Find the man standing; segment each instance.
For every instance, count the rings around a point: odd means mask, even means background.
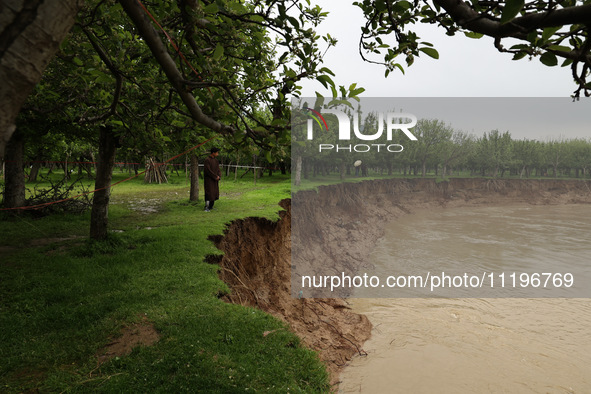
[[[218,183],[221,176],[221,171],[219,165],[219,163],[216,158],[219,154],[219,149],[213,146],[210,151],[210,155],[204,160],[204,181],[205,203],[205,211],[208,212],[213,208],[215,200],[219,199],[219,187]]]

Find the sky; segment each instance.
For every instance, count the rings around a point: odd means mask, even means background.
[[[439,27],[418,23],[415,30],[423,41],[433,43],[441,57],[436,60],[425,55],[415,59],[415,63],[409,68],[405,67],[405,75],[398,71],[393,71],[388,78],[384,78],[385,67],[364,62],[358,52],[360,29],[364,22],[361,10],[352,4],[352,0],[315,0],[329,15],[317,30],[322,35],[328,33],[339,40],[337,46],[330,49],[325,58],[325,65],[335,72],[337,84],[348,85],[354,82],[367,89],[364,95],[371,97],[560,97],[568,97],[575,89],[569,68],[548,67],[539,62],[538,58],[513,61],[511,54],[500,53],[495,49],[491,38],[471,39],[461,34],[451,37],[447,36]],[[316,90],[327,92],[320,83],[310,81],[303,84],[305,96],[314,96]],[[379,56],[373,60],[382,60]],[[403,59],[401,64],[405,66]]]
[[[452,100],[456,105],[448,105],[447,117],[452,126],[479,135],[488,130],[510,131],[513,137],[543,140],[555,138],[591,138],[591,127],[586,127],[591,102],[584,100],[575,103],[569,98],[576,87],[572,80],[570,68],[548,67],[539,62],[538,58],[513,61],[510,54],[500,53],[494,48],[492,39],[487,37],[477,40],[468,38],[461,34],[452,37],[446,36],[441,29],[431,25],[417,24],[415,30],[422,40],[432,43],[439,52],[440,58],[436,60],[425,55],[415,59],[415,63],[410,67],[405,67],[405,75],[397,70],[392,71],[388,78],[384,78],[385,67],[364,62],[358,52],[360,29],[364,22],[361,10],[349,1],[315,0],[321,7],[330,14],[317,30],[322,35],[328,33],[339,40],[338,45],[327,52],[324,65],[336,74],[334,80],[337,85],[348,85],[354,82],[366,89],[361,97],[394,97],[483,98],[470,100]],[[302,97],[314,97],[317,91],[326,96],[331,95],[318,81],[303,81]],[[442,111],[432,107],[428,112],[425,107],[426,117],[440,118]],[[532,98],[547,97],[555,100],[501,100],[509,97]],[[429,106],[444,104],[442,100],[431,100]],[[401,104],[400,109],[409,111],[410,105]],[[421,105],[415,101],[413,108]]]

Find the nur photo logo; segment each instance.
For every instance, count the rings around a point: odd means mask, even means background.
[[[329,131],[329,127],[324,115],[332,115],[336,117],[338,128],[336,135],[338,142],[371,141],[376,142],[382,138],[385,132],[386,141],[391,142],[399,129],[410,141],[416,141],[417,137],[410,130],[417,125],[417,117],[409,113],[385,112],[374,112],[377,122],[376,127],[361,127],[359,112],[354,110],[351,115],[339,109],[329,108],[321,109],[322,113],[309,107],[302,107],[308,118],[306,125],[306,139],[313,142],[315,136],[314,131],[316,122],[320,131]],[[344,151],[361,153],[373,151],[385,151],[393,153],[402,152],[404,148],[401,144],[379,143],[344,144],[338,143],[323,143],[318,143],[318,152],[336,151],[337,152]]]

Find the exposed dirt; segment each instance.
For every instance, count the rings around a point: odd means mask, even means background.
[[[363,354],[362,345],[370,336],[371,324],[365,316],[351,312],[343,299],[299,299],[290,297],[290,255],[291,209],[289,200],[283,200],[280,205],[286,210],[280,212],[281,219],[276,223],[260,218],[249,218],[232,222],[226,230],[224,237],[211,237],[217,247],[226,252],[220,262],[220,276],[232,289],[232,293],[224,297],[227,301],[247,306],[258,307],[287,322],[291,328],[302,340],[305,345],[319,352],[320,359],[326,364],[332,378],[332,383],[336,383],[340,369],[356,354]],[[210,262],[215,262],[216,258],[210,258]]]
[[[130,354],[134,348],[141,345],[145,346],[149,346],[159,341],[160,336],[150,321],[144,316],[141,321],[128,326],[123,327],[120,333],[115,337],[111,338],[111,342],[97,352],[98,364],[100,365],[112,358],[117,357],[121,357]]]
[[[293,196],[293,200],[283,200],[281,218],[277,223],[259,218],[249,218],[232,222],[225,231],[225,236],[210,237],[225,254],[220,260],[212,257],[209,262],[220,264],[220,276],[232,289],[232,293],[225,297],[229,302],[258,307],[286,321],[307,347],[318,350],[321,359],[326,363],[333,383],[337,382],[339,370],[356,354],[363,354],[362,345],[371,334],[371,324],[365,316],[351,312],[343,298],[317,299],[312,291],[300,299],[291,297],[291,279],[298,281],[298,274],[304,272],[308,275],[329,275],[348,270],[352,272],[368,265],[367,258],[378,239],[382,236],[384,226],[391,220],[417,210],[450,207],[523,203],[536,205],[578,203],[591,203],[591,181],[454,179],[438,183],[431,179],[389,179],[319,187],[318,191],[302,191]],[[294,246],[300,248],[291,254],[291,239],[295,239]],[[350,294],[344,292],[333,295],[344,297]],[[292,217],[292,205],[296,214]]]

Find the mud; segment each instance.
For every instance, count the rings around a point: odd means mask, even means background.
[[[336,383],[341,369],[355,355],[364,355],[363,344],[370,336],[372,325],[366,317],[352,312],[344,298],[313,298],[313,293],[291,296],[291,280],[299,281],[298,273],[304,272],[308,275],[327,275],[334,268],[335,272],[349,269],[353,271],[368,265],[367,258],[378,239],[383,235],[384,225],[398,217],[420,210],[448,207],[513,204],[518,203],[547,205],[545,204],[591,203],[591,182],[571,180],[527,180],[451,179],[445,182],[437,182],[432,179],[389,179],[318,187],[318,191],[300,191],[290,200],[282,201],[281,219],[277,222],[259,218],[249,218],[232,222],[227,228],[223,237],[211,237],[218,248],[225,252],[221,260],[213,258],[208,262],[220,264],[220,276],[232,289],[231,294],[225,296],[226,301],[260,308],[286,321],[294,332],[301,337],[304,344],[318,352],[331,374],[332,383]],[[301,247],[291,255],[291,238]],[[334,295],[346,297],[348,293]],[[295,278],[290,277],[294,268]],[[292,218],[292,203],[295,213]]]
[[[121,357],[130,354],[135,347],[140,346],[150,346],[159,341],[160,336],[150,321],[144,316],[140,321],[131,325],[123,327],[120,333],[115,337],[111,338],[111,340],[107,345],[97,352],[97,364],[100,365],[109,360],[115,357]]]

